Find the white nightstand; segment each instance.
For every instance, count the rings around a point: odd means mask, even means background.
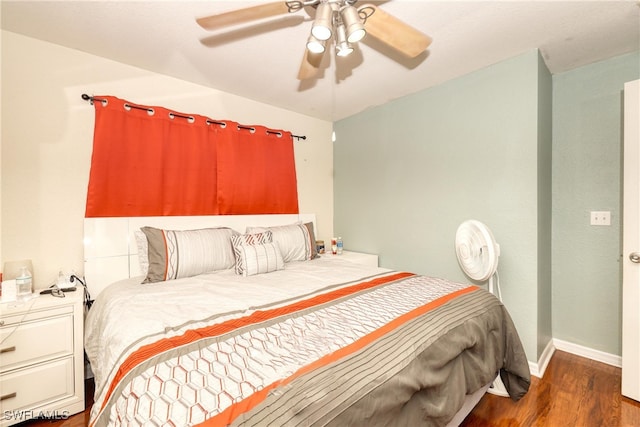
[[[333,255],[329,249],[329,251],[321,256],[334,257],[338,257],[344,260],[360,264],[374,267],[378,267],[378,255],[357,252],[347,251],[343,251],[343,253],[339,255]]]
[[[42,295],[24,302],[0,303],[0,425],[6,426],[37,417],[64,419],[85,409],[84,392],[83,308],[83,289],[79,288],[74,292],[66,292],[64,298]]]

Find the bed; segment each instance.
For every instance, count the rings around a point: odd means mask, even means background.
[[[369,426],[458,425],[498,374],[513,400],[518,400],[527,392],[531,374],[518,334],[505,307],[493,295],[473,285],[351,262],[343,257],[315,253],[315,215],[266,215],[227,217],[99,218],[85,219],[85,274],[89,291],[95,300],[85,320],[85,348],[95,379],[95,396],[90,425],[139,425],[274,426],[297,425]]]

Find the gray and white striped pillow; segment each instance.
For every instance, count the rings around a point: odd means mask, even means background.
[[[230,238],[237,232],[229,228],[214,228],[178,231],[158,229],[151,227],[141,227],[142,232],[147,236],[149,268],[143,283],[149,283],[189,277],[208,272],[232,268],[235,262],[235,258]]]
[[[246,233],[255,233],[269,231],[273,232],[273,241],[278,243],[283,258],[285,263],[293,261],[304,261],[313,259],[318,257],[315,240],[313,223],[300,223],[281,226],[263,227],[247,227]]]
[[[231,240],[234,251],[235,259],[235,270],[236,274],[243,274],[245,267],[244,260],[241,253],[241,247],[246,246],[259,245],[268,243],[272,243],[272,232],[268,230],[260,232],[240,235],[239,233],[231,237]]]
[[[239,259],[242,266],[239,274],[246,276],[267,273],[284,269],[284,262],[277,243],[276,242],[253,245],[239,245]]]

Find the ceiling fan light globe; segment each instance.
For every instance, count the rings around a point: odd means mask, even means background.
[[[346,28],[347,40],[351,43],[355,43],[361,40],[366,34],[363,23],[356,8],[352,6],[346,6],[341,9],[340,15],[341,14],[342,21]]]
[[[337,45],[337,56],[341,57],[345,57],[349,55],[353,52],[354,48],[347,43],[345,42]]]
[[[311,31],[313,36],[320,40],[328,40],[331,36],[332,32],[333,14],[333,9],[331,5],[327,2],[322,2],[317,6],[316,15]]]
[[[307,48],[309,52],[318,54],[319,53],[323,53],[325,50],[325,43],[322,41],[315,39],[315,37],[311,36],[308,41],[307,44]]]
[[[341,21],[336,28],[336,52],[337,56],[343,57],[347,56],[352,53],[353,49],[352,45],[347,41],[346,28],[344,24]]]
[[[347,41],[350,43],[354,43],[358,42],[364,38],[366,34],[366,32],[364,28],[360,28],[352,29],[348,28],[350,29],[347,29]]]
[[[331,36],[332,33],[330,27],[327,26],[314,24],[312,28],[311,32],[314,37],[319,40],[324,41],[328,40]]]

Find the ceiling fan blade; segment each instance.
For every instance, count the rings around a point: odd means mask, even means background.
[[[373,14],[366,19],[365,26],[367,34],[377,39],[388,46],[400,52],[408,57],[413,58],[417,56],[428,48],[432,41],[430,37],[405,23],[372,4],[365,4],[357,9],[370,8],[374,10]]]
[[[312,53],[306,48],[300,67],[297,78],[300,80],[304,80],[312,78],[316,75],[319,69],[320,64],[322,61],[324,53]]]
[[[213,30],[232,25],[235,25],[283,14],[289,12],[289,7],[285,1],[279,1],[270,3],[262,4],[246,8],[231,11],[196,19],[196,22],[203,28],[207,30]]]

